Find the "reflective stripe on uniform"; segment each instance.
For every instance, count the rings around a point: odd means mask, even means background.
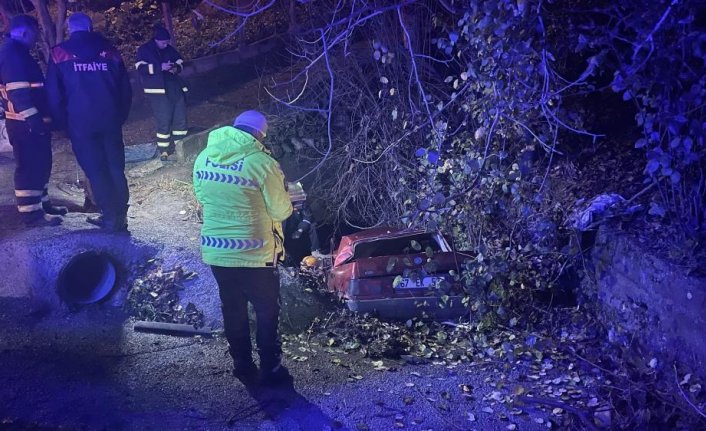
[[[144,93],[149,94],[166,94],[166,93],[165,89],[159,89],[145,88],[144,91]]]
[[[172,135],[177,136],[183,136],[187,135],[188,131],[184,130],[174,130],[173,132],[172,130]]]
[[[166,148],[170,146],[170,142],[158,141],[157,144],[158,147],[162,148]]]
[[[195,172],[195,177],[200,180],[211,181],[241,186],[242,187],[246,187],[259,188],[259,184],[256,180],[250,179],[235,175],[208,171],[200,170]]]
[[[151,64],[148,64],[148,72],[150,75],[154,74],[154,68],[153,64],[149,63]]]
[[[223,248],[229,249],[246,250],[259,249],[264,247],[265,241],[261,239],[238,239],[207,236],[202,235],[200,239],[201,246],[224,249]]]
[[[18,197],[37,197],[42,195],[43,194],[43,190],[15,190],[15,196]]]
[[[32,107],[18,113],[16,112],[12,112],[11,106],[8,106],[9,110],[5,112],[5,118],[9,119],[21,121],[25,121],[29,117],[39,112],[36,107]]]
[[[135,68],[138,69],[139,69],[140,66],[144,65],[148,65],[150,64],[144,61],[137,61],[139,62],[135,63]]]
[[[19,212],[22,213],[27,213],[42,210],[42,204],[40,203],[35,203],[37,204],[27,205],[18,205],[17,207]]]
[[[5,91],[9,91],[26,88],[40,88],[44,86],[44,83],[40,82],[15,81],[17,82],[12,82],[5,84]]]
[[[170,134],[166,134],[156,133],[156,137],[159,139],[169,139],[171,135]]]

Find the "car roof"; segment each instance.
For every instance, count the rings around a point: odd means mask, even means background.
[[[385,227],[378,227],[343,236],[338,247],[336,257],[334,263],[334,267],[343,263],[353,255],[353,247],[357,244],[363,242],[379,239],[397,238],[406,236],[422,234],[431,232],[417,229],[408,229]]]
[[[403,236],[420,234],[429,232],[423,230],[417,229],[382,227],[368,229],[344,236],[343,235],[341,242],[345,240],[348,244],[352,244],[372,239],[393,238]]]

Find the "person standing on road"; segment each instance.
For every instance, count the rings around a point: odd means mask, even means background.
[[[203,209],[203,224],[200,241],[203,261],[210,266],[219,288],[226,336],[234,363],[233,375],[245,381],[252,381],[258,371],[253,361],[248,312],[248,302],[252,304],[256,314],[257,328],[256,342],[260,360],[260,382],[266,384],[283,383],[291,378],[287,370],[281,363],[282,352],[278,334],[279,304],[279,278],[277,267],[284,255],[281,223],[292,214],[292,205],[284,184],[284,176],[277,161],[272,158],[262,142],[267,132],[267,119],[258,111],[245,111],[236,118],[233,125],[214,130],[208,135],[207,146],[196,159],[193,171],[193,183],[196,196]]]
[[[138,48],[136,67],[139,73],[144,92],[151,103],[156,122],[156,131],[157,145],[161,160],[166,161],[169,155],[173,154],[176,141],[183,138],[187,133],[187,114],[185,94],[189,89],[178,75],[183,69],[183,59],[174,47],[170,45],[170,34],[164,27],[156,26],[151,40]]]
[[[100,34],[92,31],[92,20],[84,13],[73,13],[67,20],[70,36],[68,40],[52,48],[47,75],[47,89],[54,119],[60,126],[67,129],[77,161],[85,173],[90,183],[96,203],[101,212],[100,216],[87,218],[88,222],[111,232],[127,231],[127,214],[129,195],[128,184],[124,173],[125,159],[122,126],[127,119],[131,104],[132,94],[129,78],[120,54],[107,39]]]
[[[22,219],[27,226],[54,226],[60,224],[63,216],[68,212],[67,207],[56,207],[51,204],[48,195],[48,183],[52,166],[51,136],[49,127],[50,117],[48,101],[44,84],[44,76],[38,64],[30,52],[38,40],[39,28],[36,19],[27,15],[17,15],[11,19],[9,36],[0,48],[0,91],[6,122],[6,128],[16,162],[14,178],[17,207]]]

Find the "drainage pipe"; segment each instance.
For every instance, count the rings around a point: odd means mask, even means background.
[[[57,288],[60,296],[67,304],[76,305],[84,305],[98,302],[106,298],[113,290],[117,283],[117,271],[114,261],[109,255],[93,251],[87,251],[74,256],[60,271]]]

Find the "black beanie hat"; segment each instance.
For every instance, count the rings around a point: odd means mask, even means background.
[[[170,40],[171,38],[169,32],[163,27],[158,25],[154,27],[153,39],[158,40]]]
[[[38,28],[38,24],[37,20],[33,17],[28,15],[23,14],[21,15],[17,15],[11,18],[9,28],[11,29],[26,28],[33,27]]]

